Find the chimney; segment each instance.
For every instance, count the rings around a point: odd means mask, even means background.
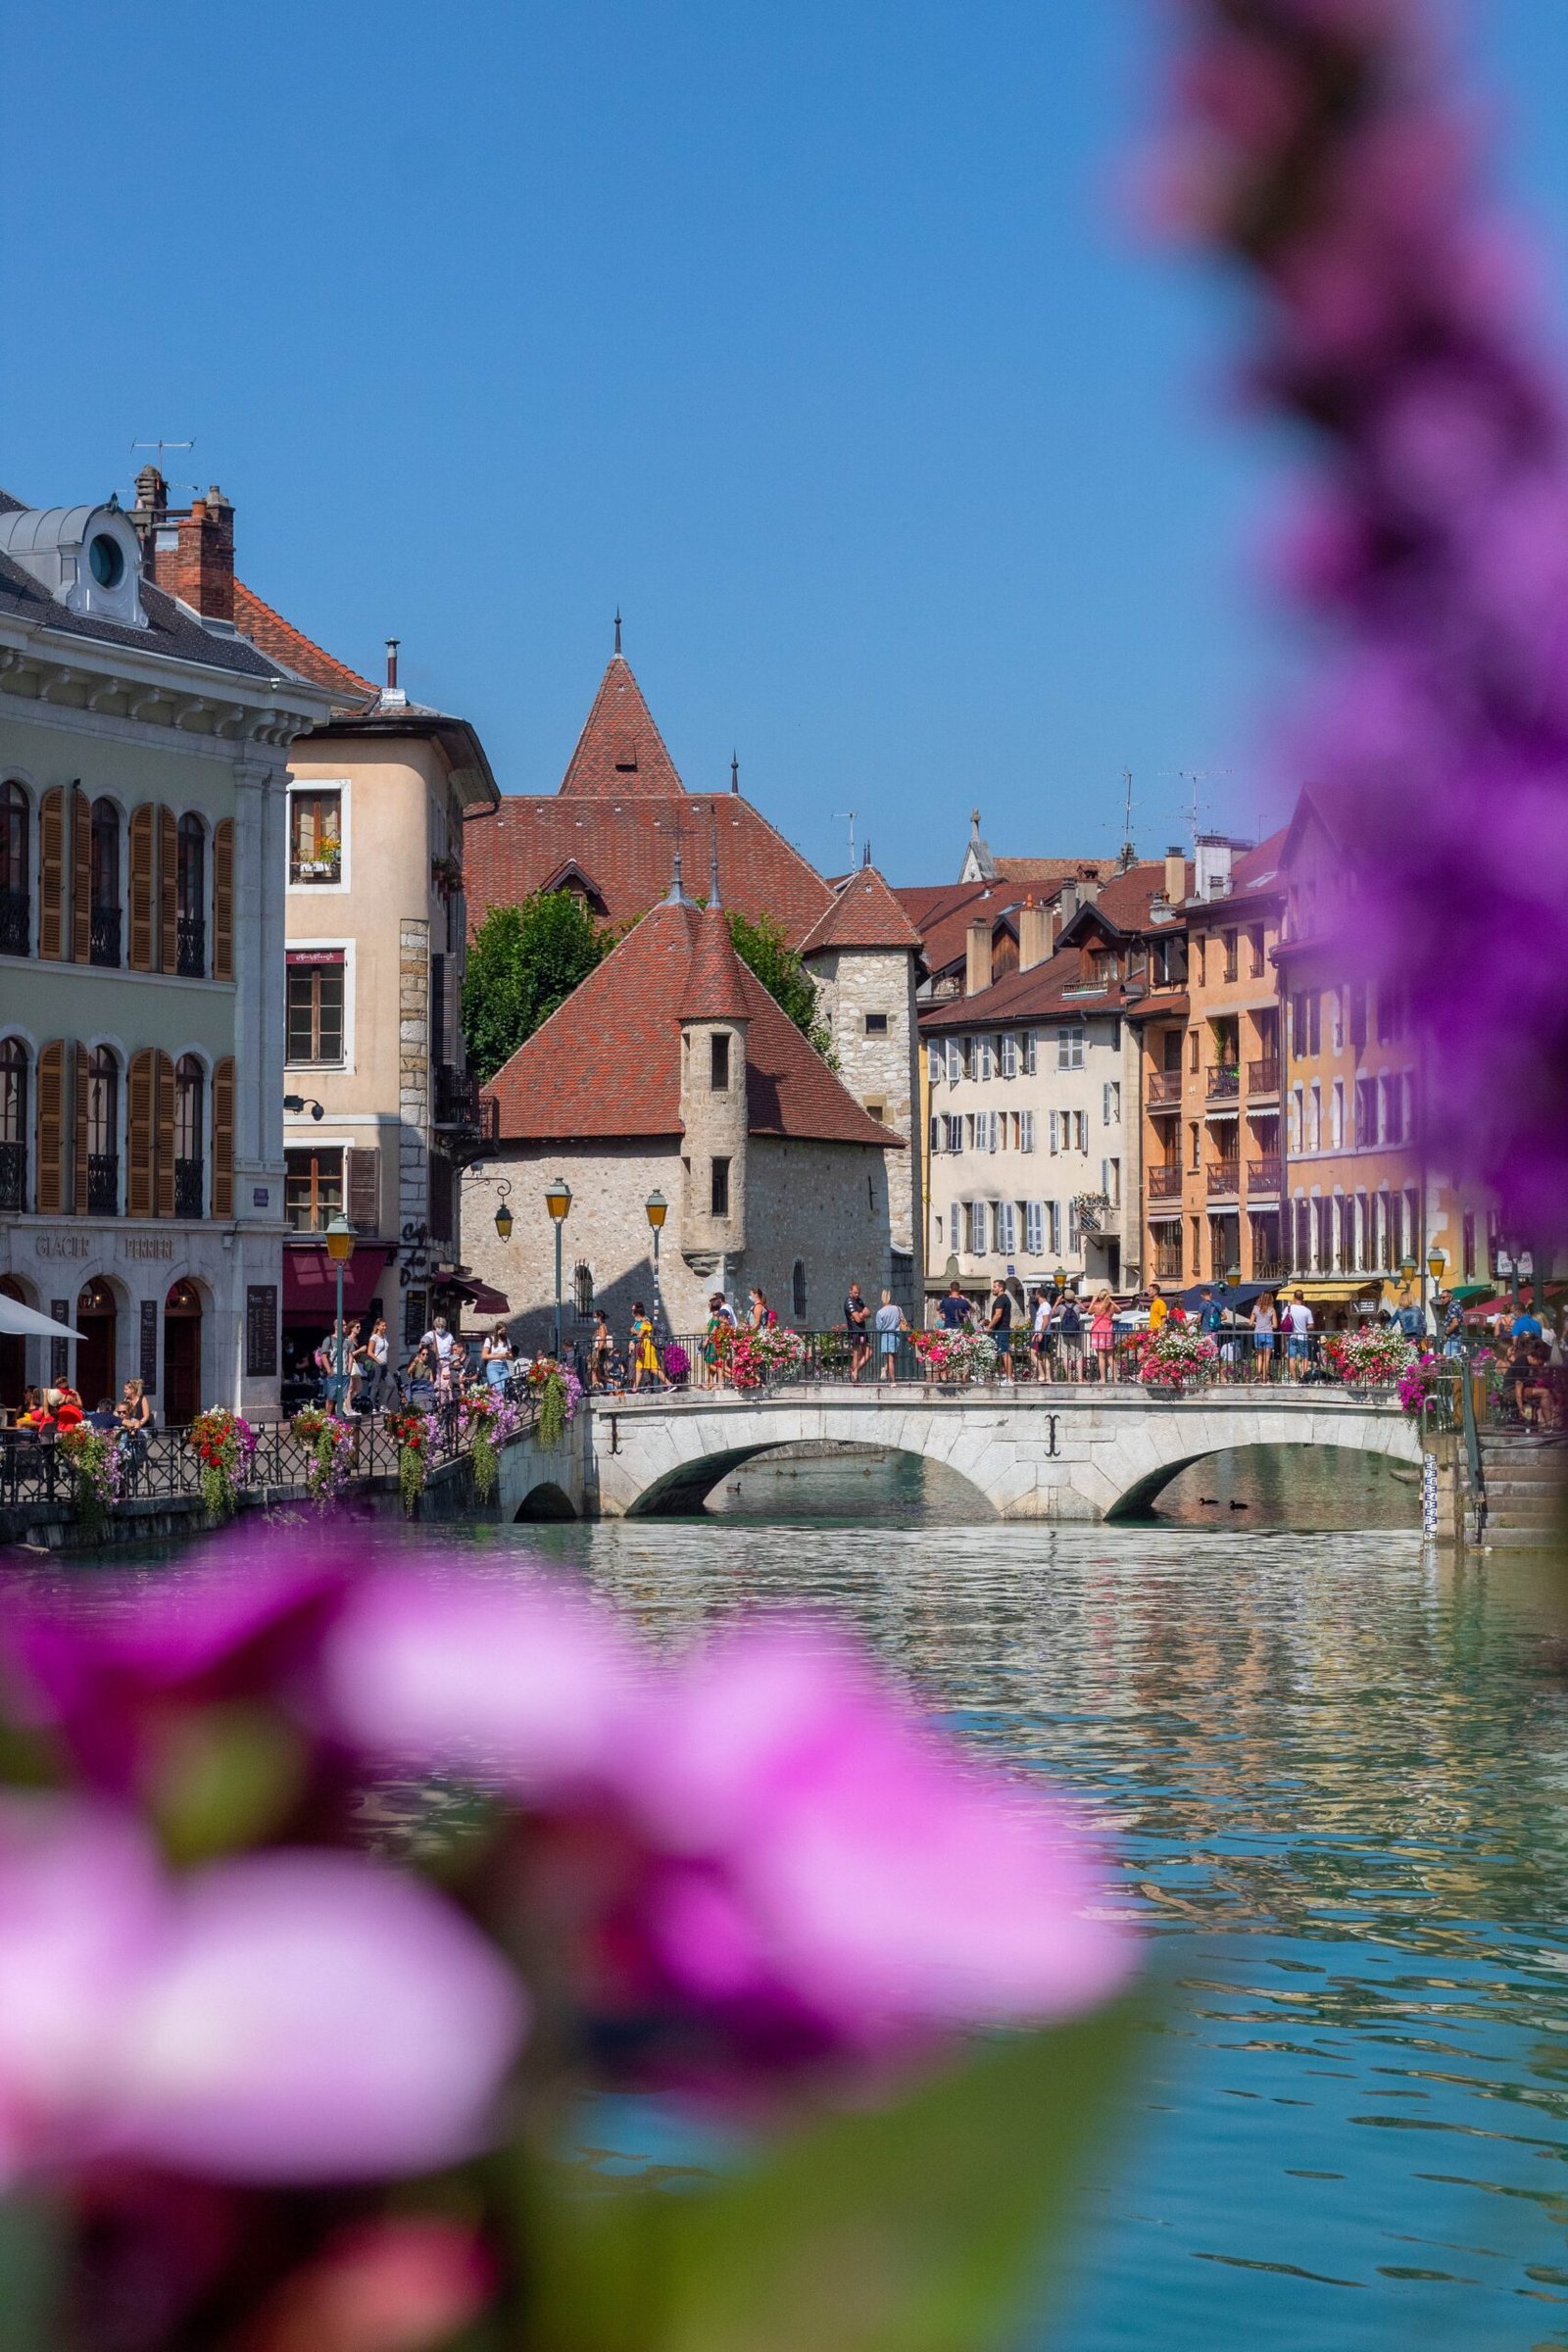
[[[1076,881],[1068,880],[1063,883],[1057,897],[1057,905],[1062,926],[1069,924],[1077,912],[1079,905],[1079,886]]]
[[[1053,913],[1050,907],[1038,905],[1029,897],[1018,912],[1019,971],[1027,971],[1048,959],[1053,952]]]
[[[1196,846],[1195,880],[1196,895],[1202,900],[1222,898],[1229,894],[1231,885],[1232,845],[1227,837],[1215,835],[1200,835]]]
[[[386,652],[386,674],[385,683],[388,690],[396,690],[398,686],[398,654],[401,640],[389,637],[385,642]]]
[[[1186,898],[1186,861],[1181,847],[1167,847],[1164,859],[1165,876],[1163,894],[1168,905],[1175,906],[1180,906]]]
[[[168,485],[159,468],[150,462],[140,469],[135,478],[136,502],[131,512],[132,518],[139,530],[163,520],[168,511]]]
[[[215,484],[206,499],[196,499],[187,513],[149,514],[150,529],[144,526],[144,564],[159,588],[187,605],[203,618],[233,624],[234,542],[233,508]],[[139,503],[145,483],[150,497],[154,486],[146,478],[157,470],[149,466],[137,480]]]
[[[972,996],[980,994],[990,987],[992,980],[992,924],[988,918],[975,918],[966,929],[965,995]]]

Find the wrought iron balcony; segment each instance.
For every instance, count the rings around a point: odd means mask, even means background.
[[[437,1129],[452,1130],[463,1143],[492,1144],[498,1136],[498,1105],[493,1098],[482,1093],[475,1074],[444,1063],[436,1065],[434,1076],[434,1124]]]
[[[25,890],[0,889],[0,955],[26,956],[29,950],[30,928],[30,896]]]
[[[1284,1260],[1278,1257],[1259,1257],[1254,1253],[1251,1278],[1256,1283],[1284,1282],[1289,1270]]]
[[[87,1161],[87,1213],[98,1216],[112,1216],[119,1214],[119,1155],[91,1153]]]
[[[26,1206],[26,1145],[23,1142],[0,1142],[0,1211],[24,1213]]]
[[[1207,1078],[1207,1095],[1210,1102],[1239,1100],[1241,1088],[1241,1076],[1239,1064],[1222,1063],[1210,1069]]]
[[[1208,1163],[1206,1171],[1206,1194],[1209,1199],[1237,1197],[1240,1193],[1241,1169],[1239,1160],[1221,1160]]]
[[[1248,1159],[1247,1166],[1249,1196],[1254,1198],[1261,1195],[1277,1195],[1280,1189],[1282,1174],[1282,1158],[1277,1153]]]
[[[94,906],[90,911],[90,962],[95,965],[119,968],[122,958],[122,913],[118,906]]]
[[[1146,1171],[1147,1196],[1152,1200],[1180,1200],[1182,1193],[1183,1174],[1179,1165],[1150,1166]]]
[[[1278,1096],[1280,1089],[1280,1062],[1277,1055],[1250,1061],[1248,1065],[1248,1096]]]
[[[205,918],[180,916],[177,923],[176,950],[176,970],[179,976],[200,978],[206,975]]]
[[[174,1213],[178,1218],[199,1219],[204,1215],[204,1162],[200,1157],[190,1158],[176,1158],[174,1164]]]
[[[1152,1073],[1146,1083],[1146,1100],[1150,1110],[1179,1108],[1182,1100],[1183,1080],[1181,1071]]]

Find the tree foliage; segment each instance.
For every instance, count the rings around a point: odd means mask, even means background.
[[[621,935],[613,926],[598,922],[589,909],[568,891],[533,894],[517,906],[492,907],[469,947],[462,1006],[464,1032],[470,1066],[485,1084],[599,963]]]
[[[738,911],[730,910],[727,917],[731,938],[737,953],[797,1028],[831,1066],[836,1066],[829,1029],[820,1016],[816,983],[788,943],[782,927],[773,916],[762,914],[755,925]]]

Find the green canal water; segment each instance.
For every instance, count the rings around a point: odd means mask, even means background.
[[[1122,2142],[1085,2160],[1073,2279],[1028,2352],[1316,2352],[1402,2346],[1506,2352],[1568,2345],[1568,1601],[1555,1562],[1499,1555],[1458,1563],[1420,1544],[1414,1490],[1380,1466],[1329,1455],[1235,1455],[1189,1471],[1145,1524],[1054,1530],[966,1522],[960,1494],[932,1488],[908,1462],[786,1462],[743,1472],[703,1519],[431,1532],[433,1544],[499,1577],[543,1560],[606,1592],[662,1642],[758,1607],[808,1608],[853,1624],[949,1727],[1009,1764],[1080,1789],[1119,1851],[1120,1904],[1141,1923],[1159,2001]]]

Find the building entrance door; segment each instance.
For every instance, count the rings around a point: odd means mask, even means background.
[[[25,1383],[25,1341],[18,1335],[0,1335],[0,1406],[19,1410],[24,1401]],[[20,1305],[26,1304],[20,1284],[9,1276],[0,1279],[0,1293]]]
[[[172,1287],[166,1298],[164,1328],[164,1412],[167,1427],[188,1427],[200,1410],[201,1329],[202,1321],[200,1297],[192,1284],[180,1281]]]
[[[76,1349],[76,1389],[89,1412],[105,1398],[118,1399],[116,1380],[117,1317],[115,1295],[106,1282],[95,1280],[82,1289],[76,1301],[75,1326],[82,1336]]]

